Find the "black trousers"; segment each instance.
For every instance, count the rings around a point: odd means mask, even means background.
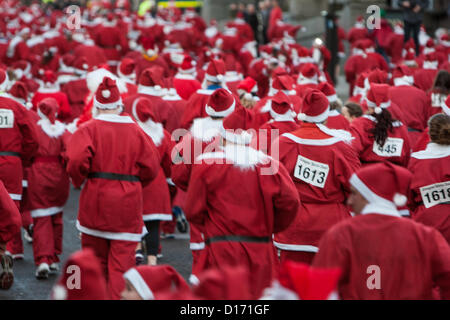
[[[146,250],[146,253],[149,257],[149,255],[156,256],[158,252],[159,248],[159,233],[160,221],[158,220],[153,220],[151,221],[144,221],[145,225],[148,232],[143,238]]]
[[[421,24],[421,22],[412,23],[405,21],[404,22],[404,42],[406,43],[410,38],[412,33],[413,40],[415,44],[416,54],[416,56],[418,56],[420,52],[419,35],[420,28]]]

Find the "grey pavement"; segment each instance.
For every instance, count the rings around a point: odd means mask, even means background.
[[[24,260],[15,261],[13,267],[15,279],[13,286],[8,291],[0,290],[0,300],[41,300],[48,299],[53,285],[61,274],[50,275],[48,280],[37,280],[35,277],[35,267],[33,257],[32,245],[24,242],[24,252],[25,256]],[[191,271],[192,258],[189,248],[189,234],[175,234],[175,239],[165,239],[161,240],[163,257],[158,260],[158,264],[170,264],[187,280]],[[62,262],[61,267],[63,266],[65,260],[74,252],[81,248],[79,233],[75,226],[78,208],[78,202],[80,190],[71,189],[69,199],[64,209],[63,253],[60,258]]]

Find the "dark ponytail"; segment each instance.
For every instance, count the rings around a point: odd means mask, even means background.
[[[432,142],[442,145],[450,145],[450,116],[443,114],[436,114],[430,118],[428,122],[430,138]]]
[[[392,117],[390,113],[387,109],[381,109],[382,111],[380,114],[374,113],[371,115],[376,119],[375,126],[368,132],[373,135],[369,137],[374,139],[379,146],[384,146],[385,142],[388,137],[388,132],[392,132],[394,119]]]

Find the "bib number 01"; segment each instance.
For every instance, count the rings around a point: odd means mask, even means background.
[[[373,152],[378,155],[384,157],[396,157],[401,156],[403,144],[403,139],[399,138],[387,138],[384,145],[382,146],[381,146],[374,141],[373,148]]]
[[[299,155],[294,172],[294,177],[295,177],[307,183],[320,188],[324,188],[329,171],[329,165],[325,164],[308,159]]]
[[[13,128],[14,124],[14,114],[12,110],[8,109],[0,109],[0,128]]]
[[[425,208],[429,208],[436,205],[443,203],[450,202],[450,181],[446,181],[448,182],[438,183],[422,187],[420,190],[421,195]]]

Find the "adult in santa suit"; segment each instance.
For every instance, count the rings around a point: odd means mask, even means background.
[[[312,63],[304,63],[300,69],[300,72],[298,76],[296,88],[297,95],[303,98],[308,88],[313,89],[317,88],[319,82],[318,77],[319,79],[319,71],[316,65]]]
[[[28,173],[28,201],[27,205],[33,219],[34,228],[33,235],[33,249],[35,265],[37,266],[36,275],[37,279],[47,279],[50,271],[58,271],[59,256],[62,252],[63,223],[62,212],[69,195],[69,178],[65,170],[62,158],[70,134],[66,130],[64,124],[56,120],[57,112],[59,107],[57,101],[52,98],[45,98],[38,103],[38,114],[40,119],[37,123],[39,148]]]
[[[352,48],[354,47],[356,42],[359,40],[364,39],[369,37],[368,31],[364,25],[364,20],[363,16],[359,16],[356,21],[354,26],[350,29],[348,33],[347,38]]]
[[[277,150],[272,150],[272,142],[276,140],[280,135],[297,130],[299,126],[295,121],[296,114],[289,98],[284,92],[280,90],[269,101],[269,113],[272,119],[260,127],[258,131],[258,149],[269,155],[271,155],[273,151],[277,153]]]
[[[350,127],[350,123],[338,110],[342,108],[337,96],[336,92],[333,86],[327,82],[322,82],[318,85],[317,89],[324,93],[328,100],[330,104],[330,111],[328,117],[326,126],[331,129],[337,129],[349,131]]]
[[[201,84],[196,78],[196,70],[195,68],[196,64],[190,56],[184,55],[183,61],[179,67],[177,73],[173,79],[173,85],[177,92],[180,97],[185,100],[189,100],[192,94],[196,92],[197,90],[201,89]]]
[[[135,60],[136,65],[135,69],[136,75],[136,79],[139,79],[142,72],[146,69],[156,66],[161,67],[163,70],[165,78],[169,76],[169,67],[163,57],[158,56],[159,48],[151,37],[143,37],[141,43],[142,41],[142,49],[141,53]]]
[[[269,285],[276,273],[277,262],[271,239],[273,234],[282,231],[288,227],[295,217],[300,202],[295,187],[286,170],[278,161],[249,146],[254,137],[250,130],[252,125],[251,115],[245,108],[238,108],[224,120],[221,132],[223,147],[220,151],[204,153],[196,159],[199,163],[193,165],[186,205],[186,216],[192,225],[198,225],[204,230],[206,247],[199,257],[205,261],[204,269],[219,268],[225,265],[243,265],[253,271],[250,275],[251,291],[253,297],[259,297],[263,289]]]
[[[402,65],[395,68],[392,75],[394,86],[389,88],[389,97],[402,111],[402,121],[407,127],[409,138],[410,136],[411,147],[414,148],[416,142],[427,126],[427,122],[429,109],[429,100],[425,92],[413,86],[414,80],[412,71],[405,66]]]
[[[22,29],[9,41],[7,50],[4,59],[4,63],[10,64],[15,61],[22,60],[27,60],[30,58],[29,53],[29,49],[26,42],[30,35],[30,28],[26,27]]]
[[[390,58],[390,63],[395,66],[397,63],[401,62],[402,58],[402,53],[404,45],[404,31],[401,23],[396,23],[394,27],[394,31],[388,35],[386,41],[385,39],[386,44],[385,49]]]
[[[187,129],[191,127],[195,118],[202,118],[208,116],[205,109],[206,104],[208,101],[210,96],[215,90],[223,87],[224,85],[223,81],[226,70],[223,60],[213,60],[209,62],[206,70],[204,83],[203,84],[203,88],[198,90],[192,95],[188,101],[187,107],[183,115],[181,127]]]
[[[124,286],[122,274],[135,264],[134,254],[136,243],[140,241],[143,228],[142,211],[142,188],[148,185],[159,173],[159,157],[158,152],[152,141],[138,125],[128,116],[120,116],[122,105],[119,91],[114,80],[105,76],[96,93],[94,103],[98,111],[97,117],[81,126],[72,136],[67,147],[67,170],[75,187],[80,187],[85,182],[80,199],[77,227],[82,234],[81,240],[82,248],[92,248],[101,261],[103,272],[108,280],[108,288],[112,299],[118,299]]]
[[[359,118],[355,119],[351,124],[350,131],[355,138],[352,144],[358,154],[363,165],[370,163],[388,161],[406,167],[408,164],[411,152],[409,136],[405,125],[394,117],[390,111],[391,107],[391,101],[388,94],[389,86],[385,84],[371,84],[366,100],[368,107],[368,113]]]
[[[449,217],[450,207],[450,168],[448,164],[450,160],[450,116],[445,114],[436,114],[429,119],[429,135],[431,139],[425,150],[413,153],[408,168],[413,174],[411,186],[412,193],[411,206],[413,210],[413,219],[418,222],[436,228],[450,244],[450,221]]]
[[[348,202],[356,216],[340,223],[329,230],[322,238],[319,245],[319,252],[314,259],[313,266],[330,268],[337,267],[343,271],[338,287],[339,298],[346,300],[354,299],[359,300],[400,300],[409,299],[418,300],[434,298],[433,289],[435,285],[439,287],[442,299],[450,299],[450,247],[439,232],[409,219],[402,218],[397,210],[397,206],[406,203],[412,174],[406,169],[387,162],[370,165],[359,170],[350,178],[352,189]]]
[[[143,198],[143,219],[148,233],[143,237],[146,247],[147,260],[149,265],[156,265],[159,246],[159,229],[161,221],[172,221],[171,201],[168,184],[166,179],[171,177],[171,154],[173,143],[169,132],[164,129],[160,121],[157,117],[156,108],[148,98],[139,97],[133,103],[132,110],[132,114],[134,118],[147,135],[151,138],[159,153],[160,167],[158,174],[155,179],[142,190]]]
[[[34,95],[32,101],[34,111],[37,111],[37,106],[39,102],[46,98],[52,98],[56,100],[58,104],[58,108],[57,112],[59,120],[63,121],[70,120],[71,114],[71,108],[66,94],[60,90],[58,83],[56,82],[57,78],[55,73],[49,70],[43,72],[42,81],[43,84]]]
[[[128,96],[124,101],[125,111],[130,114],[132,113],[132,105],[138,97],[145,97],[153,102],[152,103],[156,108],[156,113],[164,127],[167,131],[171,132],[177,128],[178,121],[176,117],[174,116],[175,112],[173,105],[166,102],[162,99],[166,93],[163,81],[163,71],[158,65],[143,71],[139,79],[137,94]]]
[[[328,129],[325,124],[329,113],[329,103],[325,95],[317,89],[309,89],[305,95],[301,112],[298,117],[302,122],[299,129],[293,132],[283,134],[279,140],[279,160],[285,166],[294,182],[300,198],[302,202],[295,220],[286,230],[275,235],[274,244],[280,251],[280,261],[291,260],[310,264],[317,250],[320,237],[332,226],[341,221],[350,217],[350,213],[345,204],[349,191],[348,179],[351,175],[360,165],[359,159],[350,146],[351,136],[347,131]]]
[[[425,54],[425,58],[423,63],[422,68],[417,69],[414,74],[414,85],[423,91],[428,92],[432,88],[434,80],[437,74],[438,70],[438,62],[437,57],[435,52]]]
[[[241,107],[232,95],[222,88],[216,90],[210,95],[205,107],[208,117],[194,119],[193,123],[190,129],[181,139],[174,149],[174,153],[177,157],[172,167],[172,179],[176,186],[182,190],[187,192],[190,181],[192,166],[200,155],[206,152],[212,152],[220,147],[219,141],[219,137],[223,119],[230,114],[237,108]],[[205,246],[202,230],[196,225],[190,225],[190,247],[193,257],[192,275],[190,281],[195,283],[196,277],[203,267],[203,262],[199,260],[200,254]]]

